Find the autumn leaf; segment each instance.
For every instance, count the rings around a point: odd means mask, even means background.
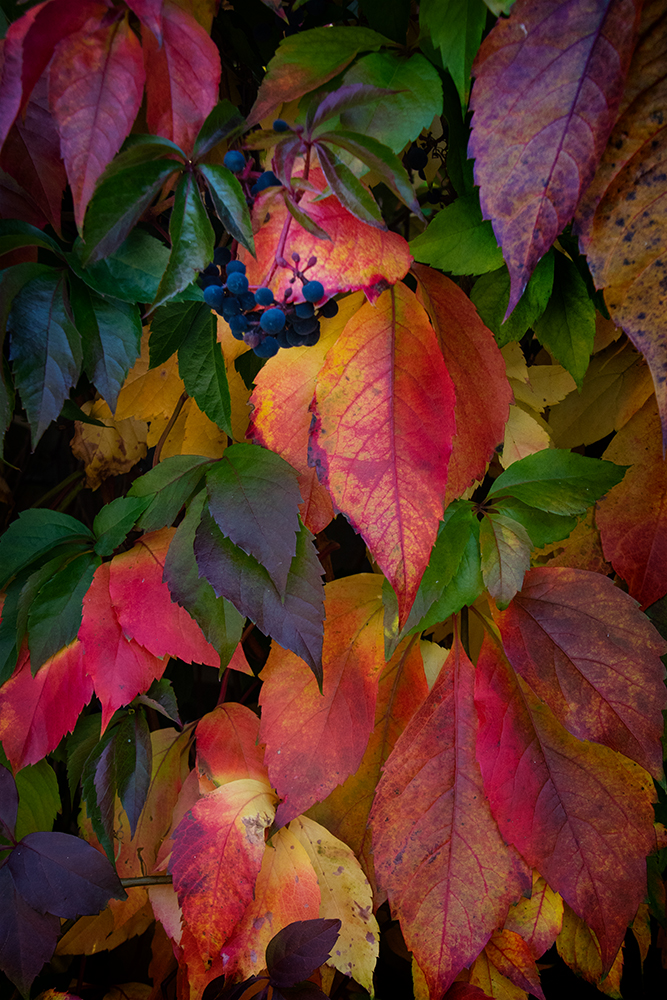
[[[544,878],[534,871],[532,892],[530,898],[522,898],[510,909],[504,925],[505,929],[515,932],[526,942],[533,956],[537,960],[551,947],[561,930],[563,919],[563,902],[559,895],[550,888]]]
[[[283,255],[290,262],[294,253],[298,253],[303,265],[314,255],[318,262],[308,270],[308,279],[322,282],[325,297],[329,298],[341,292],[361,290],[374,302],[386,287],[404,277],[412,261],[406,241],[398,234],[379,230],[358,220],[332,195],[319,201],[320,192],[326,189],[326,181],[320,169],[314,166],[307,177],[314,190],[306,190],[299,205],[321,229],[332,237],[330,241],[318,239],[293,220],[289,224]],[[245,250],[239,254],[248,269],[246,273],[251,286],[265,285],[271,288],[277,301],[282,301],[285,294],[290,289],[292,302],[303,302],[301,288],[289,282],[293,275],[290,270],[275,267],[275,250],[284,226],[290,217],[281,193],[274,188],[256,198],[253,210],[253,228],[255,235],[256,259]]]
[[[645,861],[653,834],[653,788],[649,775],[626,757],[606,747],[576,739],[559,722],[551,710],[512,669],[500,650],[486,637],[477,665],[475,697],[480,723],[476,753],[484,779],[484,790],[503,837],[517,848],[532,867],[536,868],[598,935],[602,951],[604,969],[608,971],[646,889]]]
[[[534,0],[517,0],[508,19],[499,19],[480,47],[472,70],[476,78],[470,105],[474,111],[469,153],[475,160],[475,181],[479,186],[483,217],[491,220],[512,278],[508,314],[515,308],[537,263],[572,218],[583,191],[592,180],[613,126],[636,37],[639,5],[629,0],[616,0],[590,9],[578,2],[562,2],[546,9]]]
[[[622,995],[620,990],[623,967],[623,945],[619,951],[611,969],[603,980],[604,969],[598,941],[593,931],[566,905],[563,917],[563,926],[557,941],[558,953],[572,970],[579,976],[596,986],[603,993],[611,997],[620,999]]]
[[[200,719],[196,729],[197,751],[197,765],[200,775],[206,776],[216,787],[244,777],[259,780],[267,780],[263,746],[259,745],[259,718],[244,705],[231,702],[220,705]]]
[[[503,842],[489,807],[475,755],[476,714],[473,703],[474,668],[456,638],[455,652],[449,657],[430,694],[399,737],[379,783],[371,816],[376,877],[381,888],[386,889],[393,912],[400,920],[406,942],[426,977],[432,995],[439,995],[449,987],[462,968],[470,964],[486,944],[495,928],[505,919],[509,908],[530,885],[529,873],[517,854]]]
[[[519,988],[542,1000],[546,1000],[540,984],[539,974],[534,957],[528,945],[518,933],[504,928],[494,932],[485,948],[486,957],[499,973]]]
[[[400,625],[404,624],[430,556],[442,513],[454,424],[454,391],[432,328],[422,307],[406,286],[400,284],[385,293],[374,307],[366,303],[353,317],[329,353],[317,380],[310,458],[337,505],[363,537],[398,596]]]
[[[141,459],[145,457],[147,452],[147,426],[145,422],[131,418],[120,420],[115,419],[108,405],[104,399],[83,403],[82,410],[88,416],[103,423],[104,427],[75,422],[75,432],[71,442],[72,454],[78,459],[84,462],[87,485],[93,490],[98,489],[105,479],[127,472]]]
[[[260,740],[266,744],[266,761],[271,782],[282,800],[276,811],[276,823],[282,826],[324,797],[358,768],[374,724],[378,677],[383,666],[381,578],[370,574],[358,574],[353,577],[334,581],[326,586],[324,639],[322,652],[323,684],[321,695],[314,675],[302,659],[274,645],[262,673]]]

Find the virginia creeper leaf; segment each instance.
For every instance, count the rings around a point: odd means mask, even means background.
[[[193,160],[197,161],[203,157],[223,139],[243,129],[246,123],[236,107],[226,98],[216,104],[202,125],[197,137],[193,153]]]
[[[346,83],[327,93],[319,103],[312,100],[308,108],[305,125],[306,130],[312,134],[315,129],[326,121],[339,116],[349,109],[376,103],[392,94],[388,89],[361,83],[355,84]]]
[[[485,948],[486,957],[491,964],[506,978],[517,987],[531,994],[540,1000],[546,1000],[540,983],[539,972],[536,966],[534,958],[527,944],[517,932],[504,929],[494,931]]]
[[[454,425],[454,392],[433,330],[422,307],[407,286],[400,284],[385,292],[375,307],[365,304],[348,323],[330,352],[318,377],[310,459],[337,506],[363,536],[380,566],[398,595],[400,624],[405,622],[433,547],[442,510]]]
[[[512,277],[508,314],[518,302],[536,264],[573,216],[580,196],[591,181],[615,120],[636,37],[639,5],[630,0],[611,0],[589,9],[576,0],[546,8],[529,0],[517,0],[508,19],[499,19],[479,50],[473,71],[476,77],[471,103],[474,112],[469,154],[475,158],[475,180],[479,186],[483,216],[490,219]]]
[[[211,515],[224,535],[264,567],[281,596],[284,596],[291,564],[296,552],[296,538],[299,531],[298,507],[301,497],[298,489],[296,472],[281,458],[271,451],[249,444],[235,444],[226,449],[222,459],[207,470],[208,507]]]
[[[666,645],[633,602],[604,576],[580,570],[544,566],[530,570],[523,588],[507,610],[497,615],[507,658],[574,736],[584,740],[595,740],[632,758],[659,778],[662,772],[660,737],[663,726],[661,710],[667,706],[664,684],[664,669],[660,657]]]
[[[534,872],[532,892],[530,899],[522,898],[515,906],[511,907],[505,923],[505,928],[521,935],[535,959],[539,959],[551,946],[556,939],[561,929],[563,918],[563,902],[559,895],[550,888],[545,879]]]
[[[206,466],[210,463],[210,459],[201,456],[175,455],[165,459],[156,467],[134,481],[127,496],[141,498],[148,497],[151,501],[150,505],[137,522],[143,531],[151,531],[171,525],[184,505],[196,490],[204,476]]]
[[[585,284],[573,262],[563,254],[556,252],[554,260],[554,288],[544,311],[534,322],[535,335],[553,356],[558,361],[570,372],[580,389],[593,350],[595,333],[595,305],[589,296]]]
[[[266,761],[271,782],[282,800],[276,811],[276,823],[282,826],[324,797],[358,768],[374,724],[378,678],[383,666],[381,581],[373,575],[360,574],[326,585],[324,642],[322,652],[323,682],[321,694],[315,678],[303,660],[284,649],[273,647],[262,673],[260,740],[266,744]]]
[[[415,259],[452,274],[483,274],[499,267],[502,261],[502,252],[497,246],[491,223],[483,220],[477,196],[472,194],[460,198],[437,213],[424,232],[411,241],[410,247]]]
[[[189,327],[185,339],[178,349],[179,373],[190,396],[194,398],[200,410],[231,436],[231,402],[224,357],[217,336],[216,318],[206,303],[195,303],[191,308]]]
[[[495,334],[497,345],[502,348],[509,342],[520,340],[529,328],[533,326],[546,307],[553,289],[554,263],[555,254],[552,249],[537,263],[524,292],[510,316],[504,321],[509,300],[510,286],[510,274],[505,266],[488,274],[482,275],[475,283],[470,296],[486,326]]]
[[[169,158],[176,161],[176,169],[183,166],[187,158],[186,154],[177,144],[162,136],[132,133],[128,136],[123,145],[123,149],[107,166],[102,177],[102,181],[106,181],[114,177],[121,172],[161,158]]]
[[[151,30],[160,46],[162,43],[162,14],[163,0],[129,0],[127,5],[137,16],[142,24]]]
[[[243,778],[251,778],[266,782],[267,778],[263,747],[259,740],[259,717],[246,706],[237,703],[227,702],[218,706],[199,720],[196,730],[197,752],[197,769],[217,786]]]
[[[290,566],[285,594],[282,598],[264,567],[251,556],[245,553],[221,533],[214,520],[205,509],[195,536],[195,554],[200,573],[208,580],[218,597],[224,596],[244,615],[250,618],[266,634],[270,635],[286,649],[290,649],[305,660],[320,683],[322,677],[321,656],[322,644],[323,590],[321,580],[321,568],[311,541],[312,535],[303,526],[297,535],[296,554]]]
[[[138,820],[145,803],[151,777],[152,751],[149,731],[144,712],[131,709],[110,732],[111,737],[102,750],[96,763],[94,783],[105,831],[110,840],[113,835],[114,813],[114,799],[118,794],[128,818],[132,837],[135,833]]]
[[[28,641],[32,670],[35,674],[45,661],[57,653],[61,648],[70,644],[76,637],[81,623],[83,598],[89,587],[94,573],[100,563],[99,557],[91,552],[84,552],[70,560],[61,568],[40,588],[30,607],[28,618]]]
[[[609,970],[627,928],[646,892],[645,857],[651,850],[653,835],[652,781],[646,772],[627,758],[603,746],[578,740],[564,729],[550,709],[511,668],[506,659],[490,640],[486,638],[477,664],[475,699],[480,722],[476,753],[484,776],[484,790],[503,837],[517,848],[530,865],[536,868],[598,935],[602,950],[604,967]]]
[[[8,27],[3,48],[3,62],[0,86],[0,147],[4,142],[20,109],[23,97],[24,40],[34,23],[37,14],[41,12],[42,7],[34,7],[16,20]],[[48,63],[51,53],[49,52],[34,79],[34,85]],[[29,72],[30,61],[26,60],[25,72]]]
[[[149,368],[153,369],[166,363],[179,349],[191,333],[207,322],[211,315],[210,308],[201,308],[202,302],[177,302],[171,301],[155,310],[151,323],[149,344],[150,352]]]
[[[255,248],[251,222],[247,204],[243,190],[237,178],[223,164],[200,164],[198,170],[205,182],[217,215],[227,232],[251,253],[254,254]]]
[[[92,543],[93,537],[86,527],[79,521],[69,515],[43,508],[31,508],[20,513],[18,519],[12,522],[0,539],[0,591],[4,589],[13,576],[36,560],[43,558],[53,549],[60,545],[81,543],[82,545]]]
[[[316,149],[321,170],[333,193],[343,208],[361,222],[382,230],[387,229],[380,208],[366,186],[359,181],[356,176],[342,160],[332,153],[328,146],[318,143]]]
[[[51,831],[57,815],[63,809],[55,772],[47,760],[43,760],[34,765],[23,768],[16,776],[16,782],[19,793],[19,807],[15,835],[18,841],[30,833],[40,831],[46,832]]]
[[[531,886],[530,875],[516,852],[503,842],[485,796],[475,754],[476,714],[472,698],[475,670],[457,640],[431,692],[398,739],[379,783],[371,815],[377,883],[387,891],[392,911],[400,920],[405,940],[423,972],[433,995],[443,993],[461,970],[477,956],[514,901]]]
[[[94,264],[90,264],[84,269],[79,262],[84,246],[80,241],[76,242],[68,261],[78,275],[95,291],[102,295],[133,304],[137,302],[150,303],[154,298],[169,258],[169,250],[157,239],[145,232],[135,229],[130,232],[127,238],[113,253]]]
[[[17,889],[9,867],[5,864],[0,869],[0,890],[4,903],[0,915],[0,967],[24,997],[28,995],[32,983],[44,964],[52,957],[60,932],[61,921],[51,913],[40,914],[27,904]]]
[[[14,300],[7,322],[11,335],[10,355],[15,381],[31,427],[31,439],[34,446],[52,421],[58,417],[63,403],[78,378],[82,360],[81,337],[69,318],[65,302],[64,275],[55,271],[34,279],[25,284]]]
[[[0,221],[0,253],[4,254],[19,247],[30,246],[42,247],[49,250],[62,257],[62,250],[57,242],[39,229],[29,223],[13,219]]]
[[[69,35],[57,44],[49,69],[49,99],[59,131],[62,151],[73,196],[75,218],[78,229],[82,230],[85,211],[98,179],[130,131],[141,105],[145,76],[140,43],[129,25],[128,16],[105,23],[106,11],[96,24],[89,20],[81,31]]]
[[[503,513],[485,513],[480,525],[479,539],[482,576],[487,589],[500,607],[506,607],[509,602],[521,588],[525,573],[529,569],[532,546],[530,537],[522,524]]]
[[[95,552],[101,557],[112,555],[114,551],[124,540],[136,522],[139,516],[146,508],[150,502],[149,497],[134,497],[129,496],[118,498],[110,503],[105,505],[96,516],[93,523],[93,530],[98,539],[95,545]]]
[[[597,987],[600,991],[611,997],[621,997],[620,985],[623,968],[623,944],[619,951],[608,975],[603,978],[604,968],[599,944],[594,932],[565,903],[562,929],[556,942],[558,953],[563,960],[578,976]]]
[[[341,928],[341,921],[336,919],[314,919],[295,922],[281,931],[272,938],[266,950],[266,962],[271,981],[279,988],[292,986],[308,978],[321,965],[325,964],[337,941]]]
[[[153,307],[161,304],[192,282],[196,272],[203,271],[213,258],[214,234],[193,174],[184,172],[177,184],[174,205],[170,219],[169,229],[172,246],[169,261],[154,300]]]
[[[551,542],[560,540],[568,536],[577,525],[577,519],[572,516],[554,514],[537,509],[511,497],[507,497],[493,502],[493,509],[512,519],[522,525],[528,534],[533,548],[539,548]]]
[[[3,766],[0,770],[0,815],[1,833],[3,841],[9,842],[13,837],[17,819],[19,800],[18,791],[15,780],[10,770]]]
[[[174,141],[189,155],[192,151],[199,130],[217,103],[221,70],[219,50],[209,34],[197,21],[190,10],[183,8],[171,0],[165,0],[161,13],[162,40],[158,41],[151,29],[146,30],[142,24],[142,36],[146,73],[146,119],[149,131]]]
[[[487,8],[482,0],[444,0],[426,0],[420,4],[419,15],[421,30],[428,33],[435,48],[439,50],[443,68],[449,71],[457,89],[462,104],[465,108],[469,96],[471,68],[486,24]]]

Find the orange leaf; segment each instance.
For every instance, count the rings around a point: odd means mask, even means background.
[[[496,927],[504,921],[510,905],[531,885],[529,873],[517,853],[503,842],[485,795],[475,753],[477,717],[473,700],[474,668],[457,639],[430,694],[397,741],[378,787],[371,817],[376,875],[379,885],[387,891],[393,914],[400,920],[406,943],[426,977],[432,996],[441,995],[461,971],[480,953]]]
[[[324,797],[358,768],[374,723],[378,676],[384,664],[383,633],[382,579],[378,575],[360,574],[326,584],[324,639],[322,657],[324,681],[322,695],[309,665],[294,654],[274,644],[262,674],[260,739],[266,743],[266,761],[272,783],[283,800],[276,811],[276,822],[282,826]]]
[[[665,566],[667,559],[667,466],[663,460],[659,417],[655,399],[651,397],[639,412],[618,432],[605,452],[604,458],[616,463],[631,466],[621,483],[615,487],[597,504],[596,517],[605,557],[628,585],[629,592],[645,609],[667,593]]]
[[[494,932],[485,949],[488,958],[498,971],[516,986],[543,1000],[544,996],[540,983],[538,970],[535,964],[535,960],[528,945],[518,933],[505,929]]]
[[[313,167],[309,174],[309,181],[318,190],[305,192],[299,206],[332,238],[328,241],[321,240],[305,231],[289,214],[280,191],[273,189],[257,197],[253,210],[256,259],[244,250],[239,255],[247,267],[247,276],[251,286],[268,284],[277,300],[282,301],[285,291],[292,290],[292,301],[300,303],[303,299],[300,283],[291,284],[292,272],[284,268],[275,269],[275,256],[285,222],[289,219],[289,228],[282,255],[291,262],[293,253],[299,253],[303,267],[312,256],[317,256],[317,263],[307,271],[308,279],[321,281],[327,299],[340,292],[363,290],[371,301],[375,301],[384,288],[405,276],[412,261],[407,242],[399,234],[378,229],[359,221],[332,195],[320,201],[314,201],[327,186],[320,168]]]
[[[197,725],[196,733],[197,745],[197,765],[199,772],[205,775],[218,786],[242,778],[251,778],[268,781],[264,759],[264,747],[258,744],[259,732],[259,717],[244,705],[229,702],[219,705],[212,711],[203,716]]]
[[[316,420],[311,439],[311,458],[338,507],[362,535],[398,596],[400,626],[405,622],[430,556],[442,514],[451,444],[454,433],[454,390],[426,312],[406,285],[400,284],[385,292],[374,307],[367,303],[354,315],[327,356],[317,382],[315,406]]]
[[[665,178],[665,157],[667,150],[667,130],[664,124],[667,89],[664,67],[667,56],[667,22],[662,4],[645,4],[639,39],[631,64],[620,114],[597,172],[579,208],[577,219],[582,249],[586,255],[597,288],[604,288],[605,300],[612,318],[625,332],[650,365],[657,396],[663,431],[663,445],[667,443],[667,352],[664,335],[667,193]]]
[[[415,264],[412,269],[419,279],[421,296],[431,319],[449,372],[456,388],[455,420],[456,426],[452,455],[449,463],[445,505],[461,495],[474,481],[483,478],[487,465],[497,446],[502,443],[513,395],[507,376],[505,362],[492,333],[483,323],[469,298],[451,280],[432,268]]]
[[[535,959],[539,959],[553,944],[561,930],[563,918],[563,902],[559,895],[552,890],[541,876],[534,872],[532,893],[529,899],[523,898],[514,906],[510,907],[504,928],[521,935]]]

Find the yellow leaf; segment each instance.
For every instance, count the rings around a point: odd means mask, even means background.
[[[565,904],[562,929],[557,939],[558,952],[565,962],[575,973],[594,985],[602,992],[616,1000],[621,999],[620,984],[623,966],[623,944],[617,955],[611,970],[606,978],[601,981],[602,969],[602,962],[599,944],[594,932]]]
[[[441,647],[437,643],[420,640],[419,645],[421,653],[426,679],[430,690],[433,686],[451,650]]]
[[[611,565],[605,560],[599,533],[595,520],[594,508],[590,508],[585,516],[565,540],[549,544],[534,552],[531,561],[533,565],[565,566],[600,573],[606,576],[613,571]]]
[[[528,945],[535,959],[540,958],[555,941],[562,928],[563,914],[563,901],[559,894],[550,888],[544,879],[534,871],[532,893],[530,899],[523,898],[515,905],[511,906],[503,927],[520,935]]]
[[[373,995],[373,974],[379,951],[379,929],[373,913],[373,901],[370,886],[356,858],[350,848],[308,817],[302,816],[290,822],[290,829],[306,850],[319,881],[321,900],[319,916],[324,919],[339,918],[342,925],[338,940],[328,962],[345,975],[349,975]]]
[[[218,317],[217,339],[221,346],[224,358],[231,403],[231,422],[234,441],[243,442],[246,436],[251,410],[249,399],[250,393],[234,364],[235,360],[249,350],[244,341],[240,341],[233,337],[230,327],[222,317]]]
[[[532,415],[517,405],[511,405],[508,420],[505,431],[503,450],[500,456],[502,467],[507,468],[514,462],[549,447],[551,443],[548,427],[542,419],[536,414]]]
[[[77,421],[75,423],[75,433],[70,445],[74,456],[84,462],[88,486],[93,490],[97,489],[105,478],[126,473],[147,454],[147,425],[143,420],[130,418],[122,419],[112,416],[109,406],[102,398],[94,402],[85,402],[81,408],[87,415],[104,422],[107,426],[103,428]]]
[[[561,365],[534,365],[528,371],[528,382],[511,380],[516,401],[524,403],[540,413],[546,406],[552,406],[563,399],[577,387],[572,376]]]
[[[200,455],[212,458],[220,458],[227,444],[227,435],[199,409],[194,399],[188,398],[184,404],[164,443],[159,460],[175,455]],[[148,446],[153,447],[158,444],[167,423],[163,418],[151,423],[148,435]]]
[[[528,994],[523,990],[513,984],[510,980],[503,976],[490,959],[485,949],[478,957],[470,968],[470,984],[479,987],[487,996],[496,1000],[528,1000]]]
[[[149,369],[149,330],[145,327],[143,336],[140,356],[128,374],[119,395],[116,410],[116,420],[132,417],[150,422],[162,417],[166,422],[172,414],[184,390],[184,385],[178,374],[178,361],[176,353],[162,365],[153,369]]]

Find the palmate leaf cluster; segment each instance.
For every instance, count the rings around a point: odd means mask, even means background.
[[[51,0],[27,9],[6,3],[0,90],[0,435],[4,449],[0,483],[0,972],[19,996],[109,986],[89,955],[111,954],[114,981],[128,997],[162,994],[179,999],[389,996],[387,950],[405,974],[405,996],[450,1000],[560,996],[559,975],[578,975],[609,996],[622,996],[632,971],[624,938],[657,968],[665,928],[666,798],[664,770],[667,508],[664,299],[666,0],[510,2],[267,0],[206,4],[193,0]],[[258,332],[266,308],[310,326],[307,343]],[[143,967],[121,976],[123,945],[137,939]]]

